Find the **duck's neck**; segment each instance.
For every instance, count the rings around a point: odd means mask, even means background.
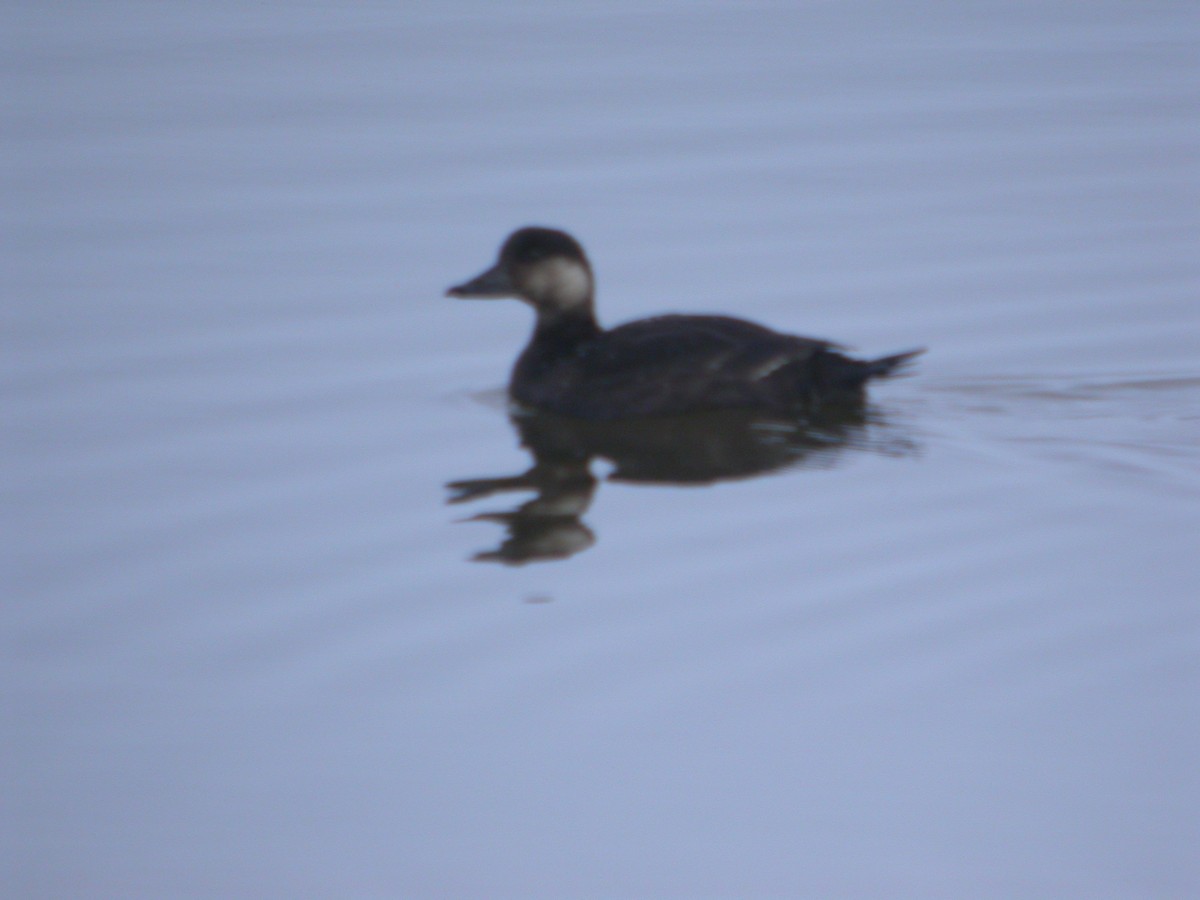
[[[577,351],[603,333],[590,310],[577,310],[567,314],[549,315],[540,311],[531,340],[516,362],[510,379],[510,394],[519,401],[532,406],[550,407],[558,394],[573,382],[576,374],[575,367],[561,364],[573,358]]]
[[[601,331],[593,311],[590,307],[578,308],[565,312],[539,311],[530,347],[539,346],[549,351],[571,352],[581,343],[594,339]]]

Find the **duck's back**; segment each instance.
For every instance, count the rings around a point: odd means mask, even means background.
[[[731,317],[668,315],[632,322],[598,334],[557,355],[552,347],[530,346],[514,370],[511,392],[520,403],[569,415],[600,419],[673,414],[713,409],[748,408],[783,411],[802,407],[818,395],[824,400],[856,395],[872,373],[869,363],[846,359],[829,342],[783,334],[757,324]]]

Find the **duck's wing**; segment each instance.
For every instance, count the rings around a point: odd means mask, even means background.
[[[836,346],[826,341],[782,334],[754,323],[728,317],[671,315],[641,320],[618,327],[588,345],[579,362],[588,397],[601,408],[663,412],[706,405],[741,405],[768,388],[772,375],[785,367],[803,366]]]
[[[784,334],[754,323],[730,317],[668,315],[632,322],[611,330],[588,348],[585,364],[591,377],[632,372],[677,372],[690,378],[705,374],[726,379],[753,381],[790,362],[802,360],[824,350],[836,349],[837,345],[827,341]]]

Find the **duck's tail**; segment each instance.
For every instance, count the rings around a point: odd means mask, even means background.
[[[866,362],[867,368],[867,379],[874,378],[890,378],[910,374],[913,360],[925,352],[925,347],[883,357]]]

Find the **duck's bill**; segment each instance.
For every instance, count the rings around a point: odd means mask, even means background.
[[[489,298],[512,297],[516,293],[510,277],[499,266],[495,266],[472,279],[459,285],[451,287],[445,292],[447,296],[463,298]]]

